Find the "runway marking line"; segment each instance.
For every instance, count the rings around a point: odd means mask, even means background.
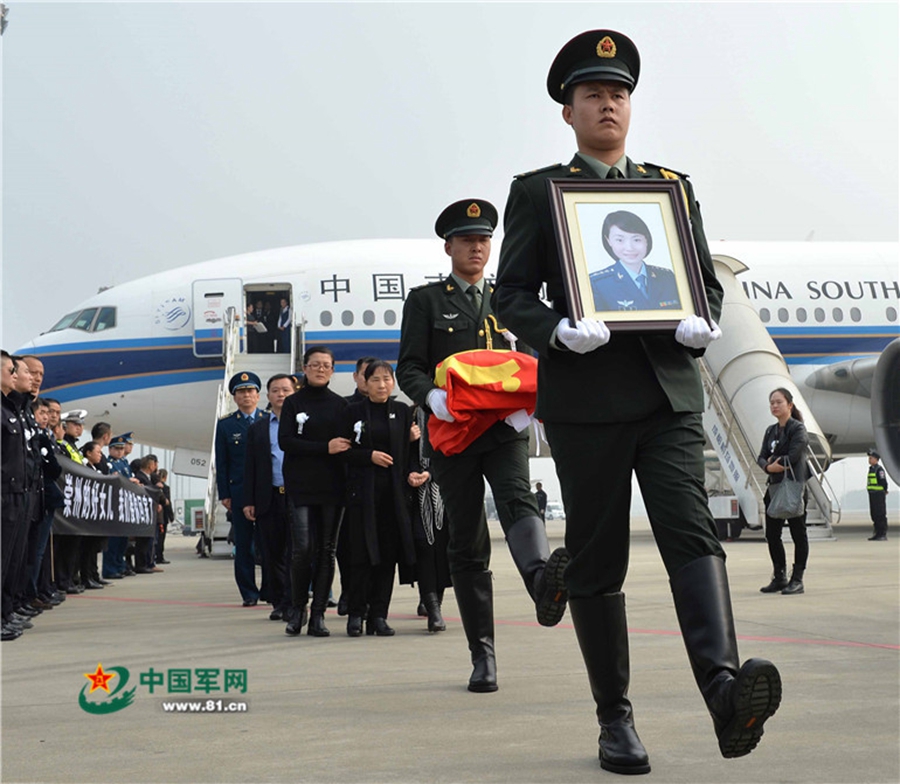
[[[743,641],[770,642],[809,645],[883,649],[900,651],[900,645],[842,640],[835,640],[753,635],[737,635],[737,639]],[[234,603],[216,603],[179,600],[150,599],[122,597],[109,597],[79,594],[71,597],[80,600],[86,600],[196,607],[201,608],[225,608],[240,609],[245,612],[249,609],[270,612],[269,605],[262,604],[252,608],[246,608]],[[628,628],[629,633],[663,636],[681,636],[680,631],[672,630],[638,629]],[[519,621],[495,619],[495,624],[502,626],[519,626],[545,628],[535,621]],[[421,620],[420,616],[413,614],[391,614],[392,618],[398,620]],[[556,628],[573,629],[572,624],[557,624]],[[460,619],[445,615],[445,620],[461,623]]]

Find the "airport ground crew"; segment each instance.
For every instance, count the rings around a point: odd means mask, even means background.
[[[558,623],[565,611],[566,594],[562,575],[569,557],[562,547],[551,554],[542,520],[530,487],[526,436],[500,420],[460,453],[449,456],[434,451],[430,465],[440,490],[449,523],[449,559],[452,582],[474,667],[467,689],[476,692],[491,692],[497,689],[489,535],[484,507],[484,479],[488,480],[512,557],[535,604],[539,623],[550,626]],[[487,200],[469,199],[450,204],[438,217],[435,228],[453,265],[449,278],[411,290],[404,307],[397,375],[402,390],[415,402],[445,421],[454,421],[447,407],[447,393],[434,383],[435,367],[452,354],[473,349],[509,348],[489,303],[492,289],[482,277],[490,252],[490,239],[497,222],[497,210]]]
[[[556,165],[514,178],[508,200],[494,305],[504,323],[540,353],[537,416],[543,420],[558,474],[566,513],[566,545],[572,557],[566,576],[572,618],[587,669],[601,729],[599,741],[601,767],[617,773],[648,773],[649,758],[636,732],[627,694],[630,676],[625,602],[622,586],[627,573],[632,472],[637,474],[650,523],[669,577],[677,615],[694,674],[710,712],[723,757],[747,755],[758,743],[765,722],[779,706],[782,685],[775,666],[757,658],[740,665],[724,558],[704,488],[702,385],[695,358],[720,334],[717,325],[692,314],[670,334],[611,333],[605,322],[587,318],[573,322],[569,315],[548,192],[548,178],[678,179],[689,209],[690,225],[713,320],[719,316],[722,300],[693,190],[684,176],[651,164],[636,164],[624,154],[633,94],[641,64],[635,44],[616,30],[594,30],[579,35],[561,49],[550,69],[547,86],[552,99],[563,105],[563,119],[574,129],[578,152],[568,165]],[[546,282],[547,305],[539,297]]]
[[[880,455],[875,449],[869,449],[867,453],[868,457],[869,469],[867,477],[867,486],[870,514],[874,527],[874,534],[868,541],[887,541],[887,523],[886,498],[888,490],[886,473],[879,463]]]

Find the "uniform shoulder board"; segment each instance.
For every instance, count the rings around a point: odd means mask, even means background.
[[[657,266],[646,264],[647,267],[651,274],[663,276],[670,276],[674,277],[674,273],[670,270],[664,267]]]
[[[432,281],[416,286],[410,288],[410,292],[422,290],[442,285],[447,281],[446,277],[444,280],[436,280]]]
[[[539,173],[544,173],[554,169],[565,168],[565,165],[561,163],[554,164],[537,169],[527,172],[515,175],[513,179],[524,179]]]
[[[614,264],[594,272],[590,273],[589,278],[593,280],[609,276],[614,274],[615,270],[614,269],[615,265]]]
[[[642,166],[648,168],[656,169],[664,179],[688,179],[690,175],[646,161]]]

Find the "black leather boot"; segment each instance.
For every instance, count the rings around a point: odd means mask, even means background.
[[[350,614],[348,617],[346,630],[349,637],[360,637],[363,632],[363,621],[362,616]]]
[[[619,592],[590,598],[568,600],[570,612],[587,671],[600,725],[599,750],[600,764],[603,769],[622,774],[646,774],[651,770],[647,754],[635,730],[631,703],[627,697],[630,669],[624,594]]]
[[[286,614],[287,625],[286,623],[285,633],[291,636],[299,635],[303,626],[307,623],[308,617],[308,613],[306,605],[302,607],[291,606],[287,609]]]
[[[783,595],[804,594],[803,576],[805,571],[805,567],[799,567],[794,564],[792,571],[790,582],[785,586],[781,592]]]
[[[474,692],[493,692],[498,690],[494,644],[494,636],[492,574],[489,570],[481,572],[464,572],[453,575],[452,580],[457,601],[473,664],[473,671],[468,684],[468,690]]]
[[[440,603],[436,593],[427,593],[423,598],[423,603],[428,617],[427,626],[429,632],[438,632],[446,630],[446,625],[442,616]]]
[[[724,560],[715,556],[705,556],[685,565],[670,581],[678,620],[694,675],[712,718],[722,756],[728,758],[746,755],[755,748],[763,734],[765,721],[775,713],[780,705],[782,690],[780,675],[772,663],[763,659],[750,659],[741,666],[739,662],[730,595]]]
[[[560,547],[551,554],[544,524],[538,516],[522,518],[514,523],[506,534],[507,543],[513,559],[530,595],[535,602],[537,620],[543,626],[554,626],[561,620],[565,612],[568,594],[564,581],[564,573],[570,559],[569,552]]]
[[[394,636],[395,630],[387,624],[385,617],[373,617],[366,621],[366,634],[369,636],[377,635],[378,636]]]
[[[776,567],[774,571],[774,575],[771,582],[767,585],[759,589],[761,593],[773,593],[780,592],[788,585],[788,581],[786,577],[786,571],[785,567]]]
[[[326,637],[330,636],[330,632],[324,623],[324,614],[321,612],[313,609],[310,615],[307,633],[309,636],[322,637]]]

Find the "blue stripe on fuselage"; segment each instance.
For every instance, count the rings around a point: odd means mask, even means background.
[[[45,365],[44,392],[62,401],[132,390],[221,379],[224,368],[220,357],[195,357],[192,336],[74,342],[35,348],[28,351],[41,357]],[[891,341],[900,335],[900,327],[813,327],[769,327],[768,330],[788,364],[825,364],[835,361],[879,354]],[[352,372],[359,356],[378,356],[394,364],[398,359],[400,331],[394,330],[318,330],[305,333],[306,346],[327,345],[334,351],[337,372]]]

